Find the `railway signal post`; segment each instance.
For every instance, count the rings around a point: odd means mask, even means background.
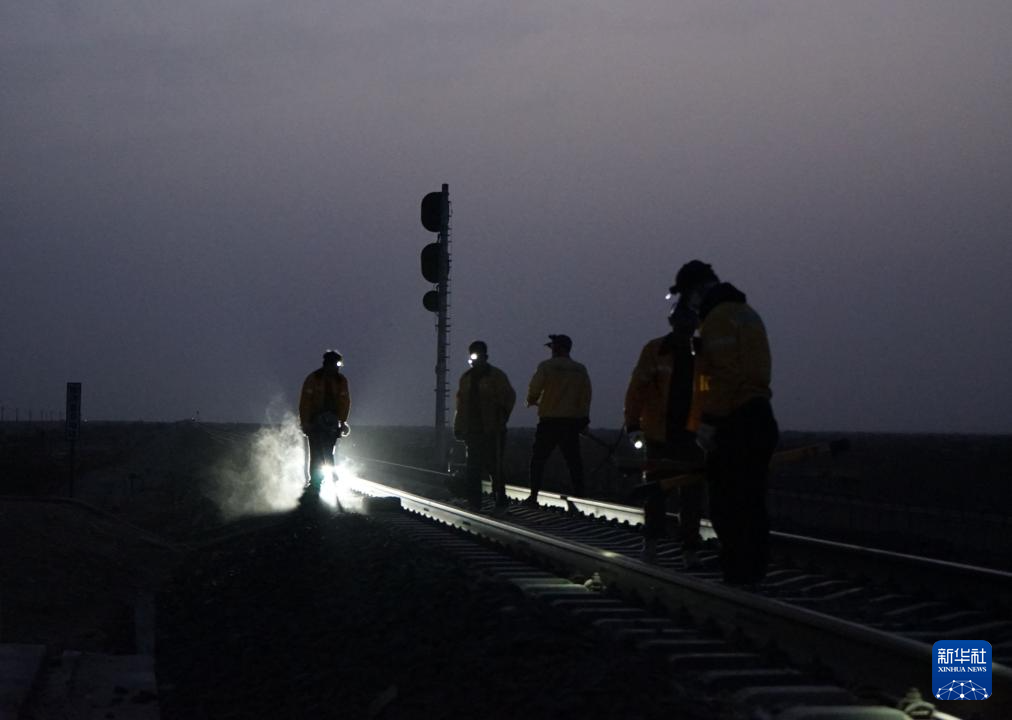
[[[441,466],[446,464],[446,422],[448,389],[447,380],[447,363],[449,343],[449,300],[450,238],[449,227],[450,209],[448,184],[443,183],[441,191],[429,193],[423,197],[421,204],[421,221],[424,229],[438,234],[436,241],[425,246],[421,253],[421,268],[423,277],[435,286],[423,296],[423,307],[437,315],[436,389],[435,420],[434,424],[436,463]]]

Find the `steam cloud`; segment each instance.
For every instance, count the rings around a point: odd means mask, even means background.
[[[236,456],[223,461],[214,470],[208,495],[219,507],[226,520],[241,516],[287,511],[296,507],[304,485],[306,476],[306,460],[304,438],[295,416],[289,411],[283,411],[280,420],[259,430],[253,437],[244,456]]]

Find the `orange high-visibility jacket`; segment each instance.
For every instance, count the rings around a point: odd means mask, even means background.
[[[592,394],[592,387],[588,372],[584,365],[568,357],[558,356],[544,361],[539,364],[529,384],[526,400],[527,407],[537,405],[539,418],[572,418],[576,419],[589,417]]]
[[[484,373],[476,373],[474,369],[469,370],[461,376],[456,397],[456,409],[453,422],[454,436],[459,439],[465,438],[480,425],[471,415],[470,394],[477,376],[481,433],[496,433],[504,430],[515,404],[516,394],[505,373],[498,368],[489,365]]]
[[[703,422],[713,422],[727,416],[753,398],[770,398],[771,360],[768,338],[763,322],[755,310],[745,303],[745,295],[729,286],[737,295],[730,294],[730,299],[720,302],[703,315],[700,327],[700,340],[696,358],[697,385]]]
[[[683,369],[691,374],[693,361],[689,338],[680,339],[669,334],[649,341],[643,348],[630,378],[625,397],[624,418],[627,427],[638,425],[648,440],[661,443],[666,441],[668,405],[670,398],[672,377],[677,376],[675,362],[687,362],[691,366]],[[683,429],[694,432],[698,424],[698,392],[692,392],[692,400]]]
[[[314,419],[323,412],[334,412],[341,422],[347,422],[350,410],[350,398],[347,379],[338,372],[329,372],[319,368],[307,376],[302,387],[299,405],[299,414],[302,430],[308,430],[313,424]]]

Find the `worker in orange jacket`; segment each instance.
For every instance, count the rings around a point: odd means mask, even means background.
[[[489,363],[488,346],[484,341],[476,340],[468,348],[470,369],[461,376],[457,393],[453,427],[455,438],[466,443],[465,495],[472,510],[481,510],[482,476],[488,476],[491,482],[495,510],[502,512],[508,506],[503,465],[507,423],[515,404],[516,394],[505,372]]]
[[[693,400],[694,363],[692,341],[697,324],[697,314],[682,301],[672,306],[668,316],[671,332],[649,341],[642,350],[627,387],[624,409],[625,428],[634,444],[644,443],[648,461],[671,460],[688,465],[703,464],[703,454],[695,441],[695,430],[698,423],[698,410]],[[703,501],[703,482],[694,482],[679,487],[679,539],[683,544],[683,554],[688,565],[693,564],[702,539],[699,532]],[[645,500],[643,533],[644,537],[643,558],[651,562],[655,557],[657,542],[665,530],[667,495],[658,485],[652,485]],[[646,480],[652,480],[665,471],[648,472]]]
[[[577,497],[585,494],[582,459],[579,438],[588,428],[590,421],[589,415],[592,397],[592,387],[587,367],[571,358],[572,339],[566,334],[550,334],[545,346],[551,349],[551,358],[539,364],[528,386],[525,405],[538,408],[538,419],[530,463],[530,496],[522,502],[535,506],[541,488],[545,465],[555,448],[559,447],[567,466],[573,490]]]
[[[780,437],[770,401],[771,357],[766,329],[758,313],[746,303],[746,295],[729,283],[721,283],[711,266],[695,259],[681,267],[670,291],[698,312],[700,323],[695,370],[699,392],[700,422],[696,432],[697,442],[706,454],[706,472],[712,525],[721,543],[721,564],[726,583],[751,586],[765,578],[769,555],[769,525],[766,503],[769,463]]]
[[[300,427],[307,438],[308,454],[308,479],[304,489],[303,501],[318,499],[326,466],[335,467],[335,447],[339,439],[346,436],[350,430],[347,424],[350,411],[350,398],[347,378],[339,371],[343,364],[343,356],[335,350],[327,350],[323,355],[322,367],[310,373],[305,379],[302,386],[299,405]]]

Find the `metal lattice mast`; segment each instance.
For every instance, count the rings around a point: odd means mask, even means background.
[[[441,192],[442,200],[440,204],[440,229],[438,242],[442,247],[446,265],[442,280],[437,286],[438,296],[436,383],[435,438],[436,461],[440,464],[445,464],[447,447],[446,428],[447,404],[449,391],[447,382],[449,345],[450,269],[451,264],[450,253],[450,229],[449,222],[451,214],[448,188],[448,184],[443,184]]]
[[[439,465],[445,464],[447,447],[446,428],[448,389],[447,378],[449,342],[449,327],[450,228],[449,223],[451,212],[448,185],[443,183],[441,191],[431,192],[423,197],[421,205],[421,219],[423,227],[430,232],[438,233],[437,241],[424,246],[421,255],[421,268],[423,277],[435,287],[424,294],[422,301],[425,308],[436,315],[437,340],[435,425],[434,450],[436,454],[435,462]]]

